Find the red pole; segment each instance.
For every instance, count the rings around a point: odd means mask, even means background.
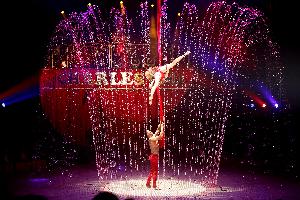
[[[161,56],[161,0],[157,0],[157,44],[158,60],[158,65],[161,66],[161,59],[162,61]]]
[[[161,47],[161,0],[157,0],[157,43],[158,61],[158,65],[160,66],[162,65],[161,60],[162,62],[161,56],[162,58]],[[162,123],[164,115],[163,108],[163,100],[161,94],[160,88],[158,86],[157,91],[157,92],[159,103],[159,114],[160,122],[158,123]],[[159,142],[159,146],[162,148],[166,147],[165,146],[165,135]]]

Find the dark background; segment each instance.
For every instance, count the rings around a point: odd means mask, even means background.
[[[43,67],[43,59],[47,52],[47,45],[54,30],[56,25],[62,18],[60,11],[64,10],[67,14],[73,11],[85,11],[88,3],[96,4],[108,12],[111,6],[118,6],[120,1],[112,0],[91,1],[81,0],[30,0],[28,1],[19,0],[2,4],[1,21],[1,53],[0,94],[6,91],[32,76],[38,77],[39,72]],[[300,18],[294,1],[262,0],[239,0],[238,3],[255,7],[263,11],[270,24],[273,40],[279,44],[283,64],[286,66],[285,76],[287,95],[287,102],[290,109],[284,115],[285,123],[280,129],[283,138],[289,141],[284,148],[288,149],[291,142],[295,146],[292,154],[287,150],[278,153],[284,154],[280,158],[284,157],[295,161],[295,165],[293,170],[286,170],[290,165],[284,167],[280,166],[274,171],[281,171],[293,177],[299,177],[299,164],[298,153],[300,126],[298,122],[300,103],[300,77],[300,44],[299,40],[300,32],[298,27]],[[1,133],[1,151],[18,151],[17,149],[24,149],[28,148],[28,143],[33,143],[40,138],[40,136],[51,129],[51,125],[45,120],[40,107],[38,95],[37,97],[18,103],[6,108],[0,107]],[[180,0],[171,0],[170,10],[174,19],[176,14],[182,7],[184,1]],[[224,147],[224,151],[228,153],[234,150],[230,148],[244,138],[240,138],[235,140],[225,140]],[[128,0],[123,2],[128,8],[129,12],[134,12],[138,7],[138,1]],[[204,0],[199,1],[193,0],[187,0],[187,2],[191,2],[201,6],[204,11],[212,1]],[[283,161],[274,159],[278,162]],[[264,158],[268,158],[267,154]]]
[[[43,59],[46,54],[47,45],[51,35],[58,23],[62,18],[60,11],[64,10],[66,13],[85,11],[86,7],[89,2],[97,4],[104,10],[108,12],[111,6],[118,6],[120,1],[112,0],[91,1],[83,0],[75,0],[69,1],[65,0],[57,1],[46,0],[42,1],[37,0],[25,1],[18,0],[10,4],[4,5],[1,13],[2,17],[1,30],[2,63],[0,79],[0,92],[2,92],[32,75],[36,74],[43,66]],[[286,75],[288,98],[293,107],[299,109],[299,81],[298,77],[299,73],[299,63],[300,43],[298,26],[300,17],[297,13],[297,7],[293,1],[257,0],[239,0],[238,3],[251,6],[263,11],[269,20],[272,33],[275,42],[279,44],[283,62],[287,69]],[[173,16],[181,9],[184,1],[178,0],[173,0],[169,9]],[[138,1],[128,1],[124,0],[124,4],[128,7],[129,13],[134,12],[138,7]],[[207,1],[187,0],[187,2],[196,3],[204,12],[211,1]]]

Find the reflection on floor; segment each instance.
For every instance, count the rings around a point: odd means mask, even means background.
[[[109,191],[114,193],[121,199],[202,199],[237,200],[299,200],[300,196],[298,192],[300,188],[300,184],[298,183],[274,177],[255,174],[227,169],[221,169],[219,174],[218,185],[213,187],[209,187],[201,184],[194,180],[188,180],[184,177],[160,177],[158,181],[158,189],[148,188],[145,186],[146,176],[142,177],[127,177],[120,180],[99,180],[95,166],[85,165],[87,166],[77,166],[66,174],[62,173],[58,175],[53,175],[38,173],[29,173],[7,178],[5,192],[11,197],[33,194],[41,195],[50,200],[57,200],[61,199],[68,200],[89,200],[100,191]]]

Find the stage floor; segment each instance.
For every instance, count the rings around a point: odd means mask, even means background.
[[[49,175],[42,175],[42,173],[29,173],[11,177],[13,176],[6,177],[6,184],[5,189],[8,194],[13,197],[21,196],[30,194],[41,195],[50,200],[89,200],[100,191],[110,191],[118,195],[120,199],[193,199],[248,200],[300,200],[300,186],[297,182],[267,175],[260,175],[240,170],[224,169],[220,170],[218,182],[218,186],[214,187],[206,187],[194,181],[187,181],[171,177],[166,177],[158,179],[159,191],[145,186],[146,176],[138,178],[128,177],[118,181],[99,181],[97,174],[96,166],[90,165],[85,165],[83,166],[76,166],[71,170],[69,174]]]

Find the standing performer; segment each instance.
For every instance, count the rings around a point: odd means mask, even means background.
[[[149,175],[147,179],[146,185],[149,189],[151,186],[151,179],[153,182],[153,188],[157,188],[156,181],[157,181],[158,171],[159,152],[159,140],[161,140],[164,136],[164,122],[160,123],[154,135],[150,130],[146,130],[149,143],[149,148],[150,146],[151,153],[149,157],[150,163],[150,171]]]
[[[158,67],[150,67],[145,73],[146,78],[151,82],[149,86],[150,92],[149,99],[149,103],[151,106],[153,98],[155,92],[158,87],[159,89],[159,85],[163,83],[166,78],[168,77],[169,71],[172,68],[181,60],[186,56],[190,54],[190,51],[187,51],[185,54],[180,56],[175,59],[172,63],[168,64]],[[159,93],[158,95],[160,95]]]

